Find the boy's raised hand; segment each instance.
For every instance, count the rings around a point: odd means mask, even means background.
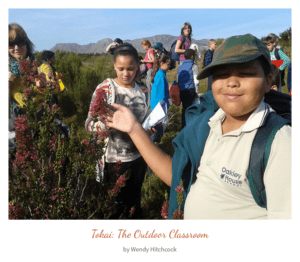
[[[104,110],[106,114],[103,114],[102,117],[104,120],[105,125],[109,128],[113,128],[123,132],[125,132],[129,134],[133,132],[134,131],[134,127],[139,124],[135,117],[132,113],[127,107],[117,104],[110,105],[106,103],[105,102],[105,106]]]

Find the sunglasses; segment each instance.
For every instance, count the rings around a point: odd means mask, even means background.
[[[21,39],[21,40],[14,42],[9,42],[9,48],[13,48],[17,45],[19,47],[24,47],[22,46],[26,45],[26,40],[25,39]]]

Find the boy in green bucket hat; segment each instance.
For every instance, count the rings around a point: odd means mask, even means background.
[[[178,208],[177,199],[178,192],[183,192],[183,205],[184,219],[291,219],[291,127],[285,125],[278,130],[272,143],[271,151],[264,174],[263,180],[266,190],[267,208],[263,208],[257,204],[249,185],[248,175],[250,152],[256,133],[273,110],[269,105],[264,102],[264,95],[270,91],[272,80],[270,69],[271,63],[269,53],[263,42],[251,34],[229,37],[216,49],[212,63],[199,73],[198,80],[211,75],[213,79],[212,90],[200,97],[200,104],[189,107],[186,112],[186,126],[172,142],[175,152],[172,158],[158,148],[151,140],[141,126],[127,108],[118,105],[108,106],[105,117],[107,127],[114,128],[128,133],[143,157],[154,173],[170,186],[169,215],[170,220]],[[183,188],[179,187],[182,180]]]

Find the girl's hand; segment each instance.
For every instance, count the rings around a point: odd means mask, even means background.
[[[117,104],[113,104],[113,106],[106,103],[105,104],[105,109],[104,107],[105,114],[102,115],[106,127],[111,128],[117,129],[117,130],[128,133],[129,135],[133,132],[134,132],[136,126],[140,125],[133,114],[132,113],[127,107]]]

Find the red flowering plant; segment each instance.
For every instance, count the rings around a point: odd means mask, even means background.
[[[161,213],[161,217],[164,219],[168,219],[169,205],[168,193],[166,191],[165,193],[165,200],[162,207]]]
[[[43,114],[38,119],[36,111],[37,105],[36,96],[39,91],[34,88],[35,79],[39,77],[37,68],[39,64],[35,62],[31,64],[27,61],[20,61],[20,70],[22,74],[23,93],[25,106],[23,107],[25,114],[15,118],[16,139],[16,150],[9,154],[9,219],[98,219],[107,217],[108,199],[112,199],[111,189],[117,193],[118,189],[114,189],[114,183],[117,188],[121,188],[125,182],[122,176],[117,179],[108,187],[105,183],[96,181],[96,164],[104,152],[104,142],[101,138],[107,136],[106,132],[93,132],[89,133],[84,130],[78,131],[72,125],[70,133],[62,123],[60,116],[60,109],[58,105],[52,103],[52,91],[58,88],[57,81],[63,77],[59,74],[55,78],[51,76],[45,87],[43,99]],[[101,105],[103,99],[97,102]],[[97,109],[99,113],[101,106]],[[109,203],[113,206],[114,202]]]
[[[9,219],[95,219],[110,218],[115,212],[115,202],[117,195],[125,184],[127,179],[127,175],[116,176],[108,183],[96,180],[97,174],[96,164],[104,153],[104,140],[108,135],[107,131],[88,132],[75,125],[71,127],[71,132],[67,132],[62,122],[61,113],[62,107],[52,103],[52,94],[58,91],[58,81],[63,78],[61,74],[54,76],[48,75],[49,80],[43,89],[35,87],[35,81],[43,76],[38,73],[39,62],[20,61],[20,69],[22,73],[21,82],[23,86],[24,108],[25,114],[15,119],[16,136],[16,150],[9,155]],[[101,115],[106,94],[100,90],[93,105],[93,109],[95,118]],[[129,218],[136,212],[132,206],[126,215],[122,214],[122,218]],[[42,105],[43,114],[37,118],[37,105]],[[116,172],[118,169],[119,162],[116,166]]]
[[[184,191],[183,186],[183,182],[182,179],[180,183],[175,190],[177,191],[177,200],[178,208],[173,214],[172,219],[183,219],[183,211],[181,210],[181,206],[183,202],[183,193]]]

